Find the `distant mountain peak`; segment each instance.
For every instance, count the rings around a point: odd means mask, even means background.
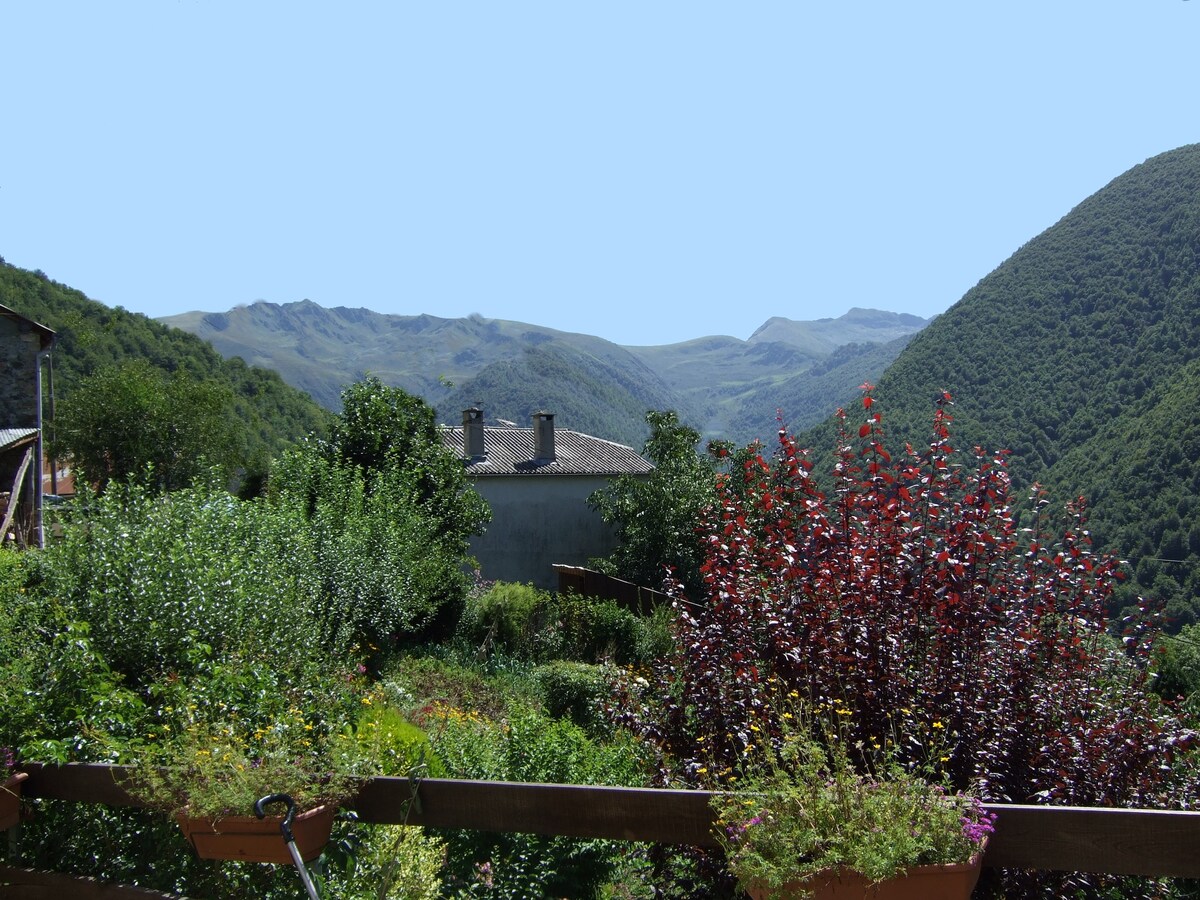
[[[778,316],[770,318],[750,336],[749,343],[778,342],[792,345],[816,357],[822,357],[847,344],[886,343],[913,334],[923,328],[929,321],[913,315],[860,307],[853,307],[840,317],[801,321]]]

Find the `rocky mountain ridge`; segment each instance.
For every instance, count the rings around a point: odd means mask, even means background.
[[[563,426],[636,445],[645,437],[644,413],[650,409],[674,409],[709,435],[744,442],[774,432],[778,403],[764,398],[772,386],[826,363],[840,353],[850,366],[844,379],[826,379],[820,396],[789,412],[801,425],[820,420],[845,397],[828,396],[879,374],[909,338],[928,322],[916,316],[856,308],[841,317],[804,322],[778,317],[770,319],[746,341],[724,335],[665,345],[621,346],[594,336],[565,332],[534,324],[481,317],[445,318],[429,315],[388,315],[361,308],[327,308],[306,300],[283,304],[258,302],[223,312],[193,312],[160,320],[208,340],[221,354],[278,371],[284,379],[330,409],[336,408],[341,388],[369,372],[437,406],[441,420],[454,423],[465,405],[480,405],[490,417],[524,422],[533,411],[553,408]]]

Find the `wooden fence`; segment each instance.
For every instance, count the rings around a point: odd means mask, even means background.
[[[415,784],[404,778],[381,777],[365,781],[351,805],[363,822],[525,833],[705,846],[714,846],[709,793],[704,791],[431,779]],[[1200,812],[988,804],[999,817],[983,863],[987,866],[1169,877],[1200,877]],[[61,767],[29,765],[25,793],[29,797],[123,806],[140,805],[122,786],[126,768],[91,764],[73,764]],[[64,896],[66,877],[0,866],[0,886],[9,881],[4,897],[27,900]],[[72,880],[68,896],[134,900],[159,895],[92,882],[86,889]],[[407,810],[415,789],[418,802]]]
[[[553,568],[558,576],[558,593],[573,592],[584,596],[614,600],[619,606],[646,617],[658,606],[668,604],[671,600],[665,593],[592,570],[587,568],[554,563]]]

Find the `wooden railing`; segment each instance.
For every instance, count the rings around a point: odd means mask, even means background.
[[[715,846],[708,791],[431,779],[415,783],[405,778],[380,777],[365,781],[350,804],[363,822],[539,834],[704,846]],[[988,804],[988,809],[998,815],[996,829],[985,856],[985,866],[1167,877],[1200,877],[1200,812]],[[122,767],[73,763],[63,767],[29,765],[25,796],[121,806],[141,805],[121,786],[128,771]],[[13,898],[51,896],[48,888],[45,893],[12,894]],[[111,892],[89,896],[125,897]],[[0,866],[0,884],[6,871]]]

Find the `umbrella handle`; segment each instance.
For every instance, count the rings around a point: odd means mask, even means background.
[[[259,820],[264,819],[266,815],[265,807],[270,804],[282,802],[286,804],[287,809],[280,826],[281,833],[287,843],[294,843],[294,837],[292,831],[292,825],[296,810],[296,804],[290,795],[283,793],[276,793],[261,798],[254,803],[254,813]]]

